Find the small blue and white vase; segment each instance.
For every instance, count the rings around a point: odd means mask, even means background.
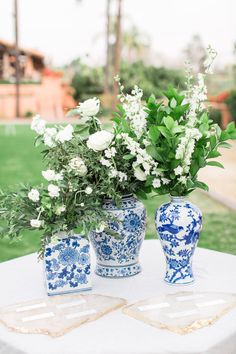
[[[166,259],[166,270],[165,281],[170,284],[183,285],[191,283],[195,280],[194,279],[192,268],[192,260],[202,226],[202,215],[200,210],[196,206],[185,199],[185,197],[171,197],[171,202],[161,205],[159,209],[157,209],[155,219],[156,227]]]
[[[141,267],[139,261],[139,254],[141,246],[145,236],[146,226],[146,210],[143,204],[130,194],[122,198],[121,205],[118,209],[112,200],[108,199],[104,200],[103,208],[119,220],[119,222],[111,221],[109,223],[109,228],[115,231],[119,236],[112,236],[104,232],[91,232],[90,237],[91,242],[95,250],[97,261],[95,273],[104,277],[117,278],[133,276],[141,272]]]
[[[64,236],[58,236],[57,241],[47,245],[44,254],[44,262],[45,278],[47,293],[49,295],[67,294],[68,293],[78,292],[91,289],[91,274],[90,251],[89,241],[79,235],[68,236],[62,235]]]

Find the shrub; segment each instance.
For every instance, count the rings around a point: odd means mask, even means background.
[[[217,124],[221,127],[222,127],[222,115],[220,110],[216,108],[210,108],[209,113],[209,118],[213,120],[213,122]]]
[[[234,121],[236,121],[236,89],[231,91],[229,96],[225,101],[228,107]]]

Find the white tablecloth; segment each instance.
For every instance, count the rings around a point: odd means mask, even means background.
[[[0,324],[0,354],[22,353],[33,354],[123,354],[162,354],[171,353],[190,354],[194,353],[229,354],[236,354],[236,310],[234,309],[223,317],[213,325],[183,336],[165,330],[157,329],[125,315],[119,309],[95,321],[84,325],[59,338],[54,338],[44,335],[20,334],[12,332]],[[216,252],[203,249],[197,249],[194,259],[194,267],[196,282],[192,285],[184,286],[169,286],[163,280],[165,263],[159,241],[145,241],[141,251],[141,262],[143,269],[142,273],[134,277],[122,279],[106,279],[93,275],[93,293],[122,297],[128,300],[128,304],[138,300],[169,293],[174,293],[178,291],[211,291],[236,293],[236,256]],[[15,303],[32,299],[37,299],[46,296],[43,281],[42,264],[37,263],[37,254],[33,254],[0,264],[0,306],[8,305]]]

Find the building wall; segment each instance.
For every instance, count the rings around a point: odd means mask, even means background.
[[[31,112],[34,114],[39,113],[40,115],[48,120],[60,119],[64,117],[63,104],[65,101],[65,97],[66,93],[65,89],[62,85],[60,77],[44,76],[41,84],[24,84],[20,85],[20,114],[22,117],[25,116],[26,112]],[[15,118],[15,84],[0,84],[0,118],[9,119]],[[73,99],[71,98],[71,99],[73,103]]]

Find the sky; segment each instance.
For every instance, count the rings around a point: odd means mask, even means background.
[[[135,24],[141,32],[147,34],[150,38],[152,50],[157,55],[161,54],[173,62],[181,57],[183,50],[194,34],[200,34],[205,45],[211,44],[218,52],[218,64],[233,63],[233,44],[236,40],[236,26],[235,22],[236,0],[153,0],[123,0],[123,28],[128,28]],[[105,59],[105,23],[106,0],[19,0],[20,45],[29,48],[33,48],[43,52],[49,61],[58,66],[68,63],[75,58],[80,57],[85,58],[93,64],[102,64]],[[10,41],[14,40],[13,9],[14,0],[0,0],[0,38]]]

